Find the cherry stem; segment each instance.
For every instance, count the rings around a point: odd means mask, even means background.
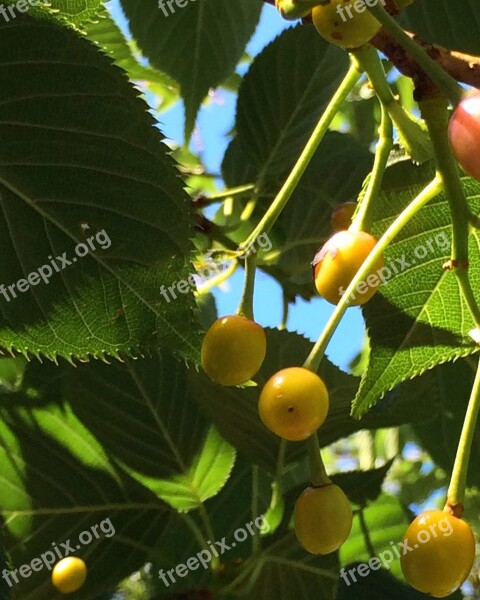
[[[317,487],[328,485],[332,483],[327,473],[324,465],[318,440],[317,434],[316,432],[307,439],[307,443],[310,471],[310,478],[312,486]]]
[[[428,133],[422,126],[396,99],[388,82],[384,67],[376,49],[369,45],[367,45],[353,52],[363,70],[366,72],[371,85],[378,99],[388,113],[396,128],[403,144],[409,153],[416,161],[421,162],[431,159],[433,153]]]
[[[211,278],[203,285],[199,286],[197,292],[198,296],[204,295],[210,292],[211,289],[220,285],[225,281],[231,277],[235,272],[238,267],[238,261],[234,258],[229,266],[217,275]]]
[[[328,322],[306,360],[303,366],[315,372],[317,371],[326,349],[336,329],[351,301],[350,297],[355,290],[357,284],[366,278],[386,248],[408,222],[416,215],[419,210],[442,190],[442,181],[436,177],[418,195],[404,210],[387,229],[378,241],[350,283],[333,312]]]
[[[381,101],[381,121],[379,129],[379,138],[376,149],[374,163],[372,171],[369,177],[367,188],[363,196],[359,202],[359,207],[352,223],[348,230],[352,231],[362,231],[368,229],[369,225],[369,215],[372,206],[378,197],[381,189],[384,174],[393,144],[393,131],[392,122],[385,106]]]
[[[445,508],[457,516],[461,516],[466,485],[469,461],[480,405],[480,361],[479,361],[473,386],[467,409],[463,426],[459,441],[451,478],[447,494],[447,502]]]
[[[202,196],[199,200],[193,199],[193,201],[205,206],[219,202],[228,198],[240,197],[254,192],[255,188],[255,184],[246,184],[234,188],[226,189],[214,194],[207,196]]]
[[[248,318],[254,320],[253,302],[256,268],[256,263],[257,257],[256,253],[251,252],[245,256],[245,276],[243,292],[239,307],[237,311],[237,314]]]
[[[477,329],[480,328],[480,310],[473,293],[468,275],[468,255],[469,223],[471,214],[457,164],[451,149],[448,133],[449,114],[446,100],[441,97],[433,97],[429,99],[419,103],[422,115],[427,125],[433,145],[437,171],[437,177],[441,179],[449,203],[452,222],[452,246],[450,266],[455,273],[461,293],[468,307]]]
[[[248,248],[263,232],[268,234],[279,217],[296,188],[312,159],[318,147],[328,130],[333,119],[343,103],[362,75],[357,62],[354,56],[351,61],[351,65],[347,73],[322,115],[290,174],[265,214],[248,238],[240,245],[240,249]]]
[[[430,79],[439,87],[450,101],[453,106],[457,106],[463,97],[463,90],[456,80],[452,77],[431,58],[423,48],[410,38],[400,25],[385,10],[379,1],[375,5],[371,6],[367,4],[366,7],[377,19],[383,26],[398,42],[413,58]]]

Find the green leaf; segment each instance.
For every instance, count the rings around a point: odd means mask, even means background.
[[[422,445],[436,463],[448,474],[452,472],[459,439],[473,383],[476,367],[476,360],[468,359],[439,366],[419,379],[429,379],[425,382],[419,381],[419,385],[423,385],[424,389],[428,389],[432,409],[430,418],[418,422],[413,425],[414,430],[420,440]],[[473,450],[470,457],[467,476],[467,482],[469,486],[478,486],[480,482],[480,457],[478,452]],[[474,435],[473,448],[480,448],[480,432],[477,428]]]
[[[120,69],[85,40],[67,28],[19,16],[9,24],[0,21],[0,50],[3,60],[0,70],[0,98],[3,108],[0,120],[0,184],[2,252],[0,258],[0,281],[8,287],[44,266],[45,277],[36,276],[22,293],[15,287],[0,294],[0,347],[27,355],[77,357],[131,354],[160,343],[198,360],[193,294],[184,297],[182,302],[166,302],[160,294],[160,287],[188,277],[192,230],[188,198],[182,188],[175,166],[147,108]],[[71,264],[62,263],[53,257],[64,255]],[[76,250],[79,243],[86,256],[80,257]]]
[[[118,26],[105,8],[97,16],[96,20],[84,24],[83,29],[88,39],[96,44],[112,57],[117,65],[126,71],[131,81],[140,81],[161,97],[161,110],[165,110],[173,105],[179,98],[180,92],[178,84],[166,74],[140,62]]]
[[[312,24],[286,30],[257,57],[244,79],[238,98],[236,124],[236,138],[245,158],[254,170],[259,182],[282,180],[291,169],[324,109],[348,69],[348,58],[345,52],[327,43],[316,31]],[[230,187],[250,182],[238,179],[234,162],[230,159],[224,162],[222,170],[226,184]]]
[[[478,33],[480,26],[480,18],[477,0],[456,0],[455,4],[447,0],[420,0],[415,2],[405,10],[405,15],[402,19],[402,24],[419,35],[426,41],[442,45],[450,49],[476,54],[480,54],[480,39]]]
[[[377,499],[381,492],[383,483],[388,472],[393,463],[394,458],[378,468],[372,469],[365,471],[354,471],[334,474],[331,478],[334,483],[342,488],[342,489],[352,502],[361,506],[367,505],[368,503]]]
[[[89,574],[85,586],[74,596],[80,600],[91,600],[103,591],[113,589],[117,583],[145,563],[165,524],[167,517],[165,507],[155,495],[121,472],[110,460],[108,452],[74,414],[71,406],[43,400],[44,406],[33,409],[22,405],[21,396],[19,406],[15,405],[12,397],[7,403],[3,397],[0,412],[0,471],[3,475],[0,490],[0,509],[5,521],[6,541],[11,560],[11,569],[16,569],[49,552],[45,559],[51,563],[58,559],[55,548],[64,556],[71,551],[63,543],[69,542],[75,553],[87,562]],[[18,572],[10,577],[15,597],[24,600],[61,600],[63,596],[55,591],[50,582],[50,570],[44,561],[41,571],[31,572],[25,578]]]
[[[186,110],[185,137],[189,139],[193,130],[197,113],[202,102],[210,88],[215,88],[233,72],[244,51],[246,45],[257,25],[262,5],[258,0],[243,0],[239,2],[225,2],[225,0],[191,1],[186,0],[183,8],[165,0],[160,7],[156,0],[122,0],[122,5],[130,23],[130,28],[142,51],[149,59],[152,65],[167,73],[180,83]]]
[[[238,583],[235,587],[235,592],[245,597],[260,598],[264,600],[275,600],[279,598],[293,598],[301,600],[310,600],[314,598],[321,600],[333,600],[338,577],[338,553],[332,553],[326,556],[316,556],[306,552],[299,544],[293,532],[288,530],[284,527],[272,537],[269,545],[263,547],[262,553],[251,559],[247,565],[252,575],[246,580]]]
[[[53,8],[58,15],[74,25],[79,26],[95,18],[103,7],[101,0],[50,0],[51,8]]]
[[[355,600],[385,600],[386,589],[388,592],[388,600],[425,600],[426,595],[401,582],[385,569],[371,570],[365,574],[364,566],[360,571],[366,575],[362,576],[358,573],[358,568],[362,563],[355,562],[346,565],[344,575],[340,577],[339,584],[337,591],[336,600],[351,600],[352,596],[352,585],[354,590]],[[454,595],[447,596],[452,600],[460,600],[464,596],[459,592]],[[355,569],[353,573],[356,579],[354,583],[351,573],[349,576],[348,571]]]
[[[235,460],[235,452],[204,419],[189,394],[187,387],[187,369],[184,364],[167,355],[158,354],[150,358],[112,365],[94,364],[77,367],[65,367],[57,373],[58,369],[50,368],[50,376],[55,387],[61,382],[62,399],[68,402],[77,416],[109,452],[110,459],[175,509],[185,511],[200,507],[204,501],[218,493],[228,479]],[[41,378],[44,369],[34,366],[28,374],[26,385]],[[115,425],[110,416],[115,412]]]
[[[244,562],[252,553],[253,546],[260,543],[261,532],[268,530],[269,523],[262,518],[268,505],[270,489],[268,477],[256,475],[256,469],[250,464],[240,459],[236,464],[229,480],[219,494],[206,503],[206,513],[211,529],[208,539],[218,552],[221,565],[222,577],[217,586],[224,587],[242,572]],[[167,587],[174,593],[178,594],[184,589],[207,587],[206,582],[215,585],[213,573],[201,567],[190,572],[183,578],[176,577],[175,583],[167,576],[167,585],[157,574],[160,569],[166,572],[180,564],[186,564],[188,559],[207,549],[192,536],[191,531],[180,518],[173,517],[168,527],[164,530],[155,550],[153,561],[152,587],[160,593]],[[195,521],[200,531],[204,524],[195,512],[188,516]],[[203,558],[208,562],[208,554],[203,552]],[[227,544],[222,546],[221,541]]]
[[[398,542],[402,540],[408,524],[408,519],[397,498],[384,494],[371,505],[363,510],[364,519],[374,553],[383,562],[383,566],[391,569],[394,575],[404,577],[401,573],[400,562],[394,548],[398,548],[398,555],[402,554],[402,549],[398,547]],[[342,566],[354,561],[368,562],[370,556],[358,512],[354,518],[352,530],[347,540],[340,549],[340,555]],[[389,555],[385,554],[384,561],[380,553],[389,551],[392,561],[388,566]]]
[[[9,558],[7,552],[5,545],[5,536],[2,530],[0,537],[0,571],[3,575],[6,570],[11,570],[12,566]],[[12,589],[9,585],[4,577],[2,577],[0,583],[0,600],[11,600],[12,596]]]
[[[445,194],[440,194],[417,214],[388,247],[385,253],[385,264],[391,273],[385,272],[386,282],[374,298],[363,309],[371,345],[370,361],[353,406],[353,414],[358,417],[365,413],[385,392],[439,364],[478,352],[478,347],[469,335],[474,325],[459,289],[454,273],[441,267],[450,257],[451,224],[448,204]],[[386,229],[403,208],[424,187],[417,186],[384,193],[379,200],[374,215],[376,222],[373,232],[378,236]],[[479,238],[477,230],[471,230],[469,240],[471,261],[469,271],[475,296],[480,297],[480,277]],[[471,210],[478,216],[480,210],[480,183],[464,177],[463,181]]]

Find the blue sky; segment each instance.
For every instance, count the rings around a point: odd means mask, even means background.
[[[220,166],[224,152],[229,142],[228,134],[234,123],[236,98],[234,94],[222,90],[215,96],[215,101],[210,103],[201,110],[196,131],[191,146],[197,153],[201,150],[203,160],[210,172],[220,172]],[[359,308],[350,308],[338,328],[326,353],[334,363],[345,369],[361,348],[364,332],[363,320]],[[334,308],[325,301],[317,298],[310,302],[299,300],[290,308],[288,329],[302,334],[313,340],[317,339]],[[276,327],[281,320],[282,306],[282,298],[280,286],[265,274],[259,273],[256,280],[255,298],[254,307],[256,320],[264,326]],[[247,49],[252,56],[256,55],[285,28],[289,26],[272,6],[265,5],[260,23]],[[220,290],[214,291],[219,315],[235,313],[240,298],[243,280],[243,273],[240,269],[230,280],[230,284],[226,291]],[[159,115],[160,127],[165,136],[182,144],[184,115],[182,103]],[[111,12],[123,31],[128,34],[128,26],[119,4],[119,0],[113,0],[110,5]]]

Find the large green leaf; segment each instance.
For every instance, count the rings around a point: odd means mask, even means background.
[[[16,391],[7,386],[1,390],[0,465],[3,481],[0,492],[0,508],[7,522],[8,544],[14,568],[35,557],[70,538],[74,547],[85,559],[91,572],[82,600],[94,597],[92,593],[114,587],[118,581],[146,562],[150,554],[164,556],[158,543],[168,536],[174,522],[184,532],[185,522],[168,516],[166,502],[180,512],[200,507],[205,510],[205,501],[217,495],[230,476],[235,456],[232,449],[201,416],[187,394],[186,367],[170,356],[158,356],[121,365],[90,364],[77,367],[32,364],[27,367],[21,387]],[[31,600],[55,598],[47,569],[18,584],[19,597]],[[102,535],[88,544],[83,544],[79,534],[110,517],[116,531],[115,535]],[[214,511],[210,510],[210,516],[218,526],[224,522],[214,518]],[[197,525],[197,531],[203,527],[201,520]],[[228,490],[222,499],[227,502]]]
[[[148,57],[153,65],[166,72],[180,83],[186,107],[186,139],[191,135],[198,110],[209,89],[216,87],[232,73],[243,54],[246,44],[256,28],[262,5],[258,0],[243,0],[239,2],[225,2],[225,0],[212,0],[204,1],[184,0],[184,7],[164,1],[160,6],[157,0],[122,0],[122,5],[129,20],[132,32],[144,54]]]
[[[218,493],[228,479],[235,460],[235,452],[204,419],[189,394],[187,387],[187,369],[184,364],[167,355],[158,354],[150,358],[112,365],[94,364],[78,367],[50,368],[47,375],[44,367],[33,365],[27,372],[25,385],[39,384],[47,378],[53,382],[45,389],[49,396],[60,394],[63,401],[67,401],[76,415],[108,451],[111,460],[120,465],[132,476],[174,508],[185,511],[200,507],[204,501]]]
[[[150,89],[160,96],[161,102],[160,109],[165,110],[173,105],[180,97],[180,92],[178,84],[166,74],[147,65],[142,64],[116,23],[105,9],[100,12],[95,20],[85,23],[82,28],[88,39],[97,44],[108,54],[112,57],[117,65],[125,70],[132,81],[140,81]]]
[[[329,44],[319,35],[311,24],[286,30],[256,58],[245,78],[239,92],[236,121],[236,137],[233,143],[239,144],[243,152],[243,160],[247,160],[259,181],[281,181],[290,170],[328,102],[348,68],[348,57],[343,51]],[[237,179],[242,174],[235,162],[230,159],[223,164],[223,175],[227,185],[232,186],[247,182]]]
[[[59,21],[68,27],[74,27],[79,28],[91,20],[96,18],[98,14],[104,10],[102,0],[49,0],[48,3],[42,1],[28,6],[27,9],[29,15],[42,20],[54,20]],[[4,4],[14,6],[17,4],[16,0],[5,0]],[[14,14],[20,15],[26,11],[19,11],[18,8],[13,8]],[[8,15],[6,18],[2,14],[2,19],[8,20]]]
[[[480,16],[477,0],[455,0],[454,3],[448,0],[418,0],[406,9],[402,22],[404,26],[419,34],[426,41],[443,45],[448,48],[474,54],[480,54],[480,39],[479,35],[480,25]]]
[[[17,569],[48,552],[45,559],[50,565],[36,563],[36,571],[22,569],[24,576],[17,572],[9,576],[14,598],[20,600],[59,600],[64,597],[53,589],[50,579],[51,564],[61,556],[74,552],[86,561],[89,573],[85,587],[74,596],[80,600],[90,600],[103,591],[110,589],[146,561],[167,520],[166,508],[154,494],[123,474],[111,461],[106,450],[74,414],[70,405],[42,399],[43,406],[32,409],[27,406],[33,401],[19,394],[17,398],[2,398],[0,429],[0,508],[6,523],[7,547],[11,557],[11,569]],[[96,526],[97,537],[91,530]]]
[[[251,559],[248,565],[251,575],[235,587],[235,592],[242,597],[260,598],[264,600],[275,600],[279,598],[293,598],[301,600],[333,600],[338,577],[338,558],[337,553],[332,553],[326,556],[318,556],[308,553],[301,548],[293,532],[283,528],[276,533],[268,546],[264,546],[261,554]]]
[[[391,273],[385,272],[386,282],[375,297],[364,308],[371,348],[370,360],[353,407],[354,414],[359,417],[387,391],[437,365],[478,352],[478,347],[468,334],[475,326],[461,294],[454,273],[441,267],[450,257],[451,223],[448,203],[445,194],[440,194],[417,214],[388,247],[385,254],[385,264]],[[382,195],[375,210],[376,221],[373,230],[377,235],[384,231],[404,207],[421,190],[421,186],[388,190]],[[469,240],[471,262],[469,271],[475,295],[480,296],[480,267],[478,230],[471,230]],[[477,215],[480,211],[480,184],[467,177],[463,181],[471,210]]]
[[[355,600],[385,600],[386,594],[386,590],[388,590],[388,600],[424,600],[427,598],[424,594],[405,584],[395,577],[387,570],[383,568],[378,569],[377,563],[373,563],[376,569],[367,571],[361,565],[366,563],[353,562],[348,564],[342,572],[337,591],[336,600],[351,600],[353,592]],[[450,599],[460,600],[463,596],[459,591],[453,596],[449,596]],[[360,567],[361,576],[358,571],[359,566]],[[355,581],[352,579],[355,575]],[[349,574],[349,570],[353,572]]]
[[[430,397],[432,404],[432,412],[430,417],[413,425],[422,445],[429,453],[434,461],[449,475],[452,471],[466,410],[472,387],[476,368],[476,362],[473,358],[439,366],[428,373]],[[474,435],[473,446],[468,466],[467,481],[470,486],[480,486],[480,432],[477,428]]]
[[[19,16],[11,23],[0,22],[0,101],[3,107],[0,118],[0,204],[0,233],[3,241],[0,259],[0,280],[9,287],[45,265],[43,282],[37,273],[28,290],[28,282],[19,283],[24,293],[3,291],[0,297],[0,347],[34,355],[77,357],[132,354],[155,343],[167,345],[196,359],[198,354],[192,295],[184,296],[182,302],[167,302],[160,294],[160,287],[187,277],[192,232],[188,200],[163,140],[137,91],[129,85],[123,73],[89,43],[67,28]],[[71,265],[56,260],[56,269],[51,262],[57,256],[65,256]]]
[[[53,8],[58,15],[66,19],[73,24],[78,26],[95,18],[102,9],[103,5],[101,0],[50,0],[51,8]]]
[[[264,543],[260,538],[263,532],[268,532],[269,522],[265,522],[264,515],[270,499],[269,478],[259,477],[254,466],[240,459],[235,466],[230,479],[220,493],[206,503],[205,517],[201,519],[192,513],[190,517],[196,520],[199,530],[203,531],[206,521],[209,525],[210,555],[212,545],[218,552],[222,575],[221,579],[215,582],[211,572],[201,567],[190,572],[183,578],[176,577],[173,583],[170,577],[166,577],[167,585],[158,573],[161,568],[165,573],[180,564],[184,564],[204,548],[180,519],[173,517],[169,527],[164,530],[156,548],[154,556],[152,586],[160,592],[165,592],[166,588],[174,594],[178,594],[184,589],[215,587],[222,588],[236,578],[242,571],[244,562],[252,553],[253,548]],[[208,562],[208,554],[203,552],[203,559]]]

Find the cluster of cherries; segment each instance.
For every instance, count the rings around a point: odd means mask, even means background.
[[[297,442],[305,440],[316,433],[326,419],[329,408],[329,395],[323,380],[314,372],[304,367],[292,366],[277,371],[265,384],[260,394],[258,407],[260,418],[268,429],[284,440]],[[212,380],[222,385],[233,386],[244,384],[256,375],[266,357],[267,343],[264,329],[252,320],[237,314],[218,319],[207,332],[203,341],[201,355],[203,368]],[[302,493],[295,504],[294,517],[295,534],[304,549],[314,554],[328,554],[338,549],[347,538],[351,530],[353,514],[349,500],[340,487],[332,483],[319,486],[309,486]],[[348,202],[336,208],[332,216],[332,225],[336,232],[324,245],[317,254],[313,263],[316,288],[323,297],[335,305],[340,300],[342,287],[346,288],[376,243],[375,238],[366,232],[347,231],[357,204]],[[369,300],[377,290],[373,286],[368,293],[361,295],[355,303],[362,304]],[[377,262],[371,271],[383,267],[383,258]]]
[[[405,535],[405,542],[416,550],[401,556],[401,564],[405,577],[414,588],[439,599],[450,594],[464,582],[472,567],[475,554],[475,543],[472,528],[449,508],[442,510],[427,510],[420,514],[410,525]],[[260,417],[268,429],[283,439],[296,442],[305,440],[316,433],[326,419],[329,408],[329,395],[323,380],[315,373],[304,367],[293,366],[282,369],[273,375],[261,390],[258,407]],[[201,352],[203,369],[215,383],[227,386],[241,385],[252,379],[258,372],[266,356],[267,344],[264,328],[247,317],[238,314],[223,317],[217,320],[206,333]],[[377,242],[373,236],[363,231],[348,230],[357,204],[344,202],[332,214],[332,222],[335,233],[318,251],[313,262],[315,285],[320,295],[331,303],[336,304]],[[352,510],[348,498],[337,485],[330,483],[322,486],[310,486],[303,491],[296,503],[294,513],[295,533],[301,545],[310,553],[323,555],[337,550],[349,535],[352,524]],[[450,123],[449,132],[453,152],[465,172],[480,180],[480,93],[476,92],[466,96],[453,113]],[[451,534],[433,536],[425,545],[417,542],[422,531],[434,531],[434,526],[446,520],[451,524]],[[365,304],[377,292],[378,284],[370,286],[350,304]],[[314,15],[332,9],[338,1],[314,9]],[[370,270],[370,275],[383,267],[382,256]]]

